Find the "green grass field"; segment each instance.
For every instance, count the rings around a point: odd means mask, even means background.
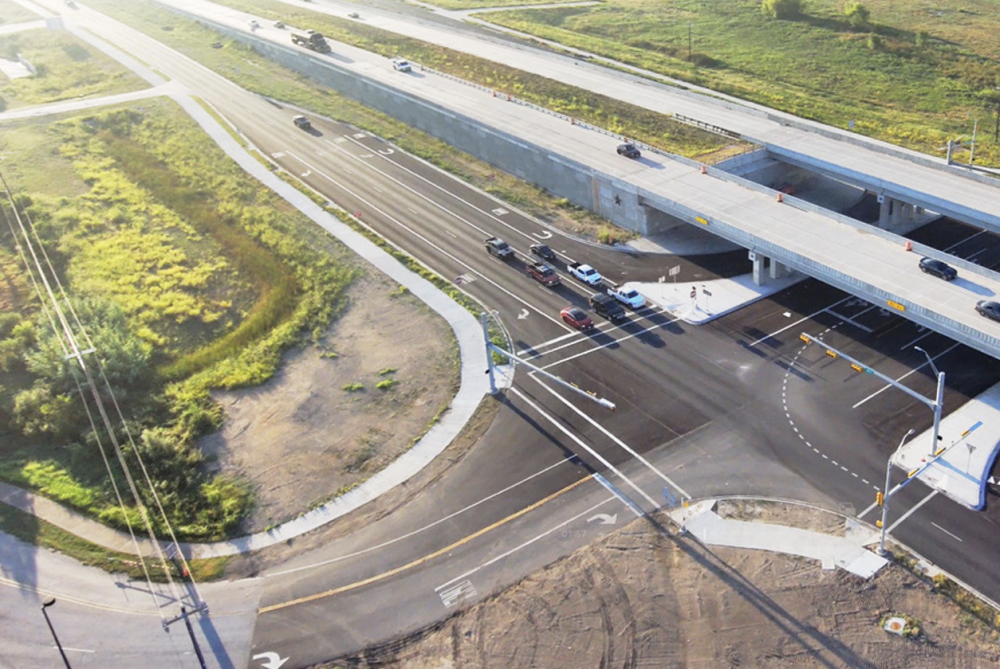
[[[39,15],[27,9],[11,0],[0,0],[0,25],[14,24],[27,21],[37,20],[41,18]]]
[[[764,16],[754,0],[679,0],[671,2],[644,0],[610,0],[597,6],[504,11],[479,16],[496,24],[583,49],[838,127],[847,127],[853,119],[859,132],[939,156],[948,138],[971,135],[976,118],[987,129],[977,150],[983,164],[1000,162],[1000,153],[991,133],[997,109],[988,92],[1000,83],[1000,37],[996,32],[996,3],[984,1],[929,5],[881,1],[863,3],[871,10],[871,26],[855,31],[846,20],[840,1],[812,0],[806,4],[806,14],[797,20],[772,20]],[[871,33],[876,33],[882,46],[871,48]]]
[[[203,455],[194,447],[197,437],[218,427],[222,414],[208,390],[256,385],[271,377],[283,351],[314,330],[324,330],[344,304],[343,292],[361,269],[346,249],[231,162],[170,99],[152,99],[125,106],[67,116],[60,120],[25,120],[0,127],[0,147],[8,180],[30,217],[99,349],[103,365],[130,421],[137,448],[163,488],[159,494],[179,535],[191,539],[218,539],[235,530],[252,501],[248,488],[238,479],[205,475]],[[125,516],[113,502],[109,481],[66,367],[15,255],[5,225],[0,240],[0,476],[120,527]]]
[[[42,104],[83,97],[91,97],[140,90],[147,87],[147,83],[101,52],[64,31],[50,31],[45,28],[0,35],[0,57],[10,60],[17,60],[18,53],[35,68],[36,72],[29,76],[12,79],[0,75],[0,110]]]

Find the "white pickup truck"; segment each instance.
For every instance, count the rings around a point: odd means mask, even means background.
[[[567,271],[579,280],[589,285],[594,286],[600,285],[602,281],[602,277],[598,271],[589,265],[576,262],[567,264]]]
[[[634,310],[644,307],[646,303],[645,298],[634,289],[619,287],[607,291],[610,296],[614,297],[617,301]]]

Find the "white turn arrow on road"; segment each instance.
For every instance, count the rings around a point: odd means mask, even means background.
[[[291,658],[281,658],[279,654],[274,652],[265,652],[265,653],[254,655],[251,660],[257,660],[263,658],[267,661],[261,663],[261,666],[265,669],[278,669]]]
[[[553,236],[551,232],[545,231],[535,232],[531,234],[536,237],[540,239],[548,239]]]
[[[598,514],[586,520],[588,523],[592,522],[596,520],[599,521],[599,524],[615,524],[617,520],[617,514]]]
[[[518,315],[518,319],[521,320],[526,319],[529,315],[529,311],[526,309],[522,309],[520,313]]]

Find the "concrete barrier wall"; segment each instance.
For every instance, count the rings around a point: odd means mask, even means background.
[[[265,57],[441,140],[502,170],[534,184],[559,197],[563,197],[576,206],[594,211],[621,227],[644,234],[649,233],[645,206],[641,206],[635,187],[546,149],[435,104],[391,87],[348,67],[348,60],[335,52],[316,58],[290,45],[286,46],[261,39],[243,30],[211,22],[183,12],[177,12],[246,44]]]

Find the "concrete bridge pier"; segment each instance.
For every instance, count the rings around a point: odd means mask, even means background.
[[[789,276],[792,272],[791,268],[773,259],[756,252],[751,252],[752,268],[752,274],[754,285],[765,285],[771,280],[775,280]]]
[[[877,225],[881,229],[900,234],[904,234],[920,224],[925,212],[922,208],[880,193],[879,197],[879,217]]]

